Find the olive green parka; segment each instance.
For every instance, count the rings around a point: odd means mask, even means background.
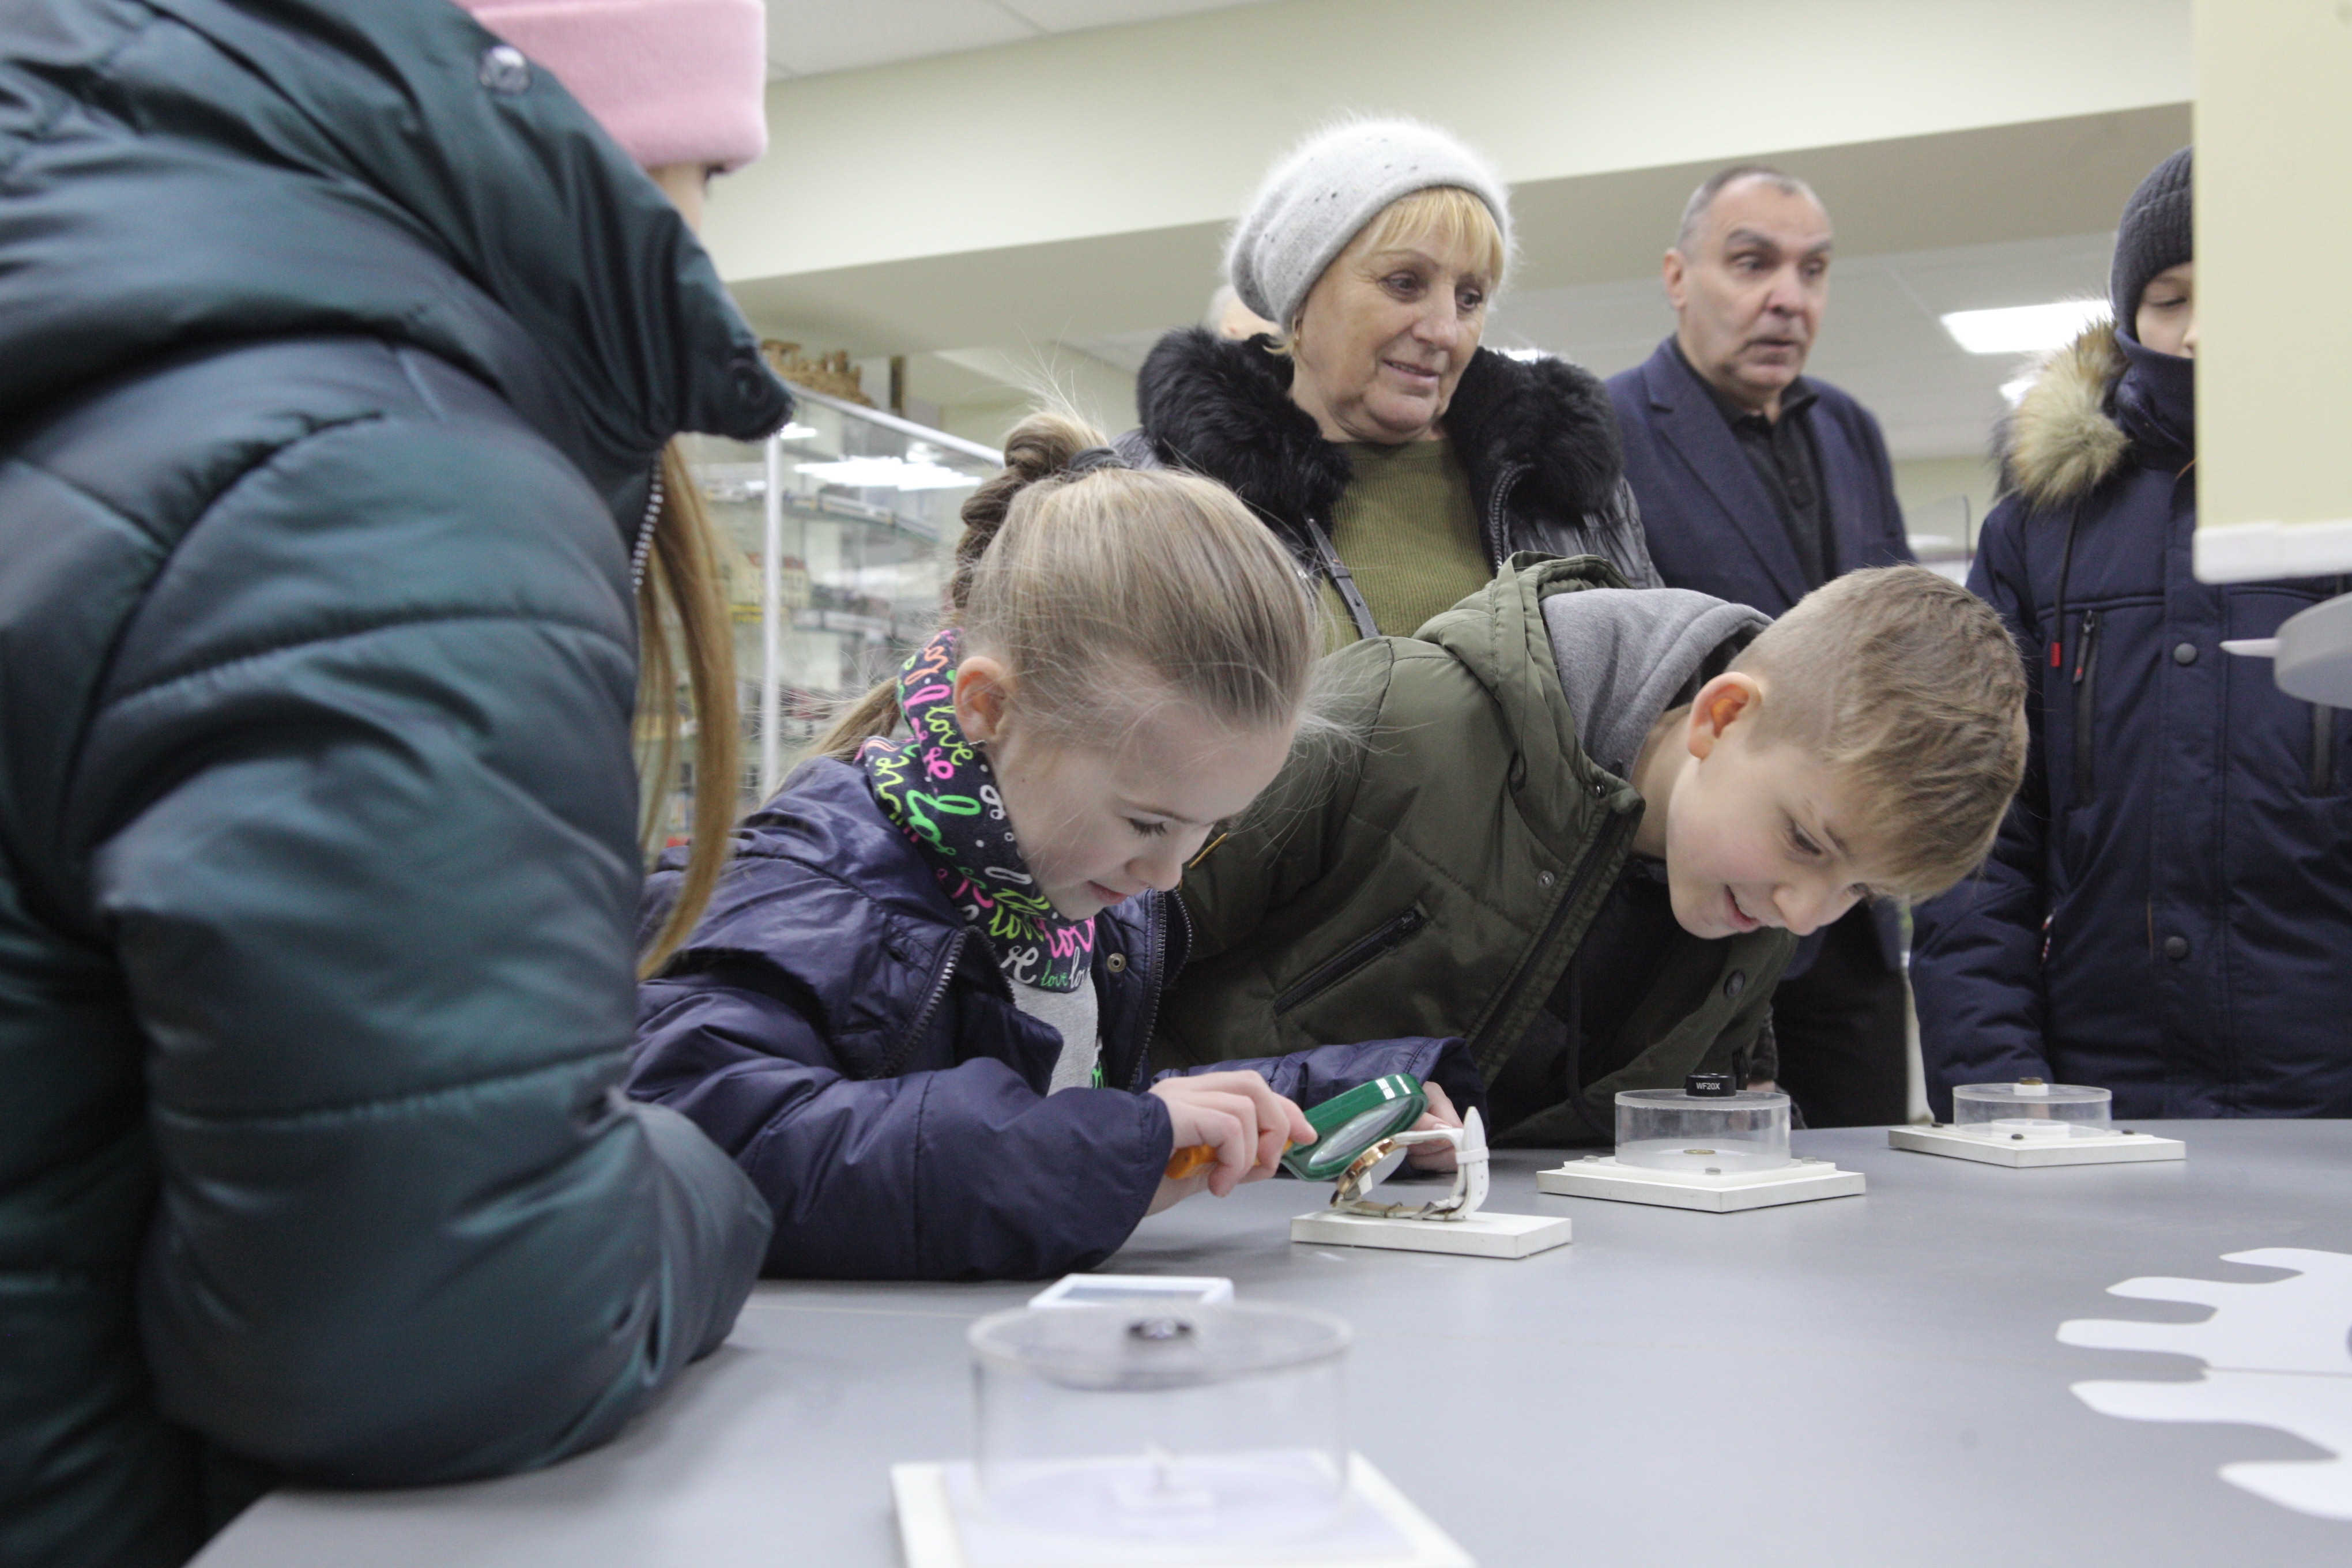
[[[1527,1035],[1626,864],[1643,804],[1634,788],[1586,756],[1540,606],[1548,596],[1623,584],[1600,560],[1518,556],[1485,588],[1407,637],[1363,640],[1328,657],[1322,670],[1337,733],[1304,737],[1275,785],[1229,835],[1188,870],[1180,894],[1196,929],[1192,960],[1166,1002],[1155,1047],[1169,1062],[1207,1063],[1390,1036],[1465,1037],[1488,1082]],[[1582,1094],[1496,1131],[1508,1142],[1544,1147],[1610,1138],[1617,1090],[1680,1085],[1690,1071],[1729,1071],[1768,1020],[1770,993],[1795,944],[1784,931],[1765,930],[1712,942],[1676,931],[1654,984],[1626,1017],[1612,1057],[1627,1064],[1585,1086]]]

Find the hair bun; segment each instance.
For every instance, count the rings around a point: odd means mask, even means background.
[[[950,624],[961,624],[973,569],[1002,527],[1013,498],[1029,485],[1073,471],[1076,462],[1093,451],[1110,453],[1100,433],[1074,416],[1057,412],[1039,412],[1024,418],[1004,438],[1004,470],[981,484],[959,509],[964,531],[957,545],[946,610]]]

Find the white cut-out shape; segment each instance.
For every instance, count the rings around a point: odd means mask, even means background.
[[[2186,1279],[2137,1278],[2110,1288],[2110,1295],[2212,1306],[2210,1317],[2188,1325],[2117,1320],[2074,1320],[2059,1326],[2059,1341],[2081,1347],[2186,1354],[2203,1360],[2209,1369],[2198,1382],[2084,1382],[2071,1391],[2099,1414],[2137,1420],[2227,1423],[2269,1426],[2331,1451],[2327,1460],[2231,1463],[2220,1468],[2222,1479],[2269,1501],[2316,1517],[2352,1521],[2352,1255],[2300,1248],[2262,1248],[2223,1256],[2222,1261],[2297,1271],[2287,1279],[2251,1284]]]
[[[2109,1320],[2074,1320],[2060,1325],[2060,1342],[2089,1348],[2162,1352],[2197,1356],[2214,1369],[2352,1374],[2352,1255],[2297,1248],[2263,1248],[2223,1256],[2224,1262],[2298,1271],[2294,1277],[2272,1282],[2244,1283],[2157,1277],[2130,1279],[2108,1289],[2112,1296],[2209,1305],[2216,1311],[2201,1322],[2184,1324]]]

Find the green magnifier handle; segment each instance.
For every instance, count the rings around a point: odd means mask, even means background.
[[[1356,1156],[1379,1140],[1411,1128],[1425,1112],[1426,1098],[1421,1082],[1408,1074],[1389,1074],[1328,1099],[1306,1111],[1307,1120],[1318,1135],[1315,1142],[1294,1147],[1283,1156],[1282,1164],[1297,1178],[1312,1181],[1336,1181]]]

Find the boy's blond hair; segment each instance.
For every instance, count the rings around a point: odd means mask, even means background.
[[[1996,612],[1967,589],[1921,567],[1906,565],[1853,571],[1814,591],[1758,637],[1732,665],[1767,683],[1757,740],[1798,744],[1851,781],[1864,806],[1863,833],[1884,894],[1917,900],[1942,892],[1975,870],[1984,858],[2022,778],[2028,746],[2023,657]]]

